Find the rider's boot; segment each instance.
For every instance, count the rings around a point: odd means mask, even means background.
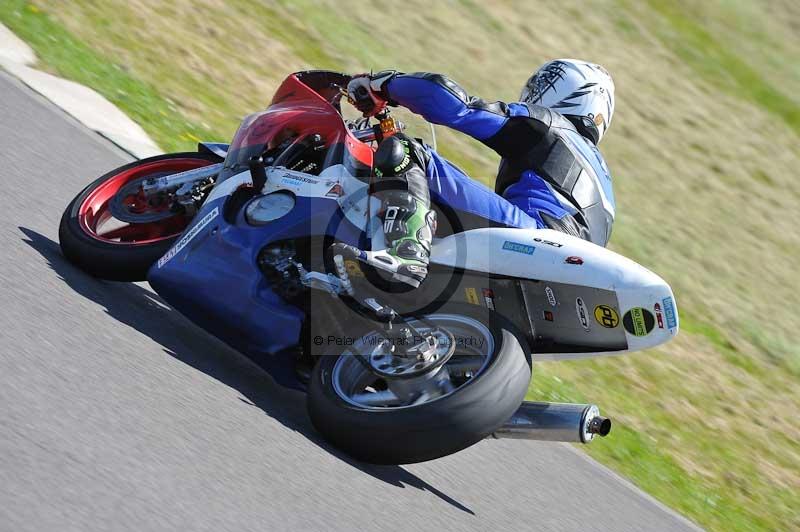
[[[377,267],[393,272],[393,278],[416,288],[426,278],[435,220],[435,212],[429,209],[424,202],[405,191],[390,191],[383,194],[381,211],[379,215],[384,225],[384,233],[389,246],[385,253],[373,257],[383,265]]]
[[[399,133],[382,141],[374,157],[375,175],[372,190],[375,196],[381,200],[381,209],[378,214],[383,224],[385,237],[388,249],[379,251],[367,251],[355,250],[359,259],[369,264],[378,270],[390,273],[392,278],[414,288],[418,288],[427,276],[431,242],[436,229],[436,212],[431,210],[428,184],[424,169],[424,153],[417,142]]]
[[[416,288],[423,282],[427,275],[432,238],[436,228],[435,212],[430,208],[429,190],[424,168],[424,153],[418,143],[405,135],[399,134],[382,141],[375,155],[375,178],[373,188],[376,197],[382,201],[379,216],[383,223],[385,237],[388,245],[387,254],[392,260],[392,264],[386,264],[392,271],[394,278]]]

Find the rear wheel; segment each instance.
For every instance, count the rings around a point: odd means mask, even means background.
[[[375,331],[362,335],[347,350],[322,357],[315,368],[309,386],[308,409],[313,424],[326,439],[355,458],[369,463],[394,464],[426,461],[457,452],[483,439],[509,419],[522,402],[530,382],[531,370],[524,339],[509,322],[495,313],[470,305],[452,305],[411,324],[423,334],[431,333],[449,335],[455,348],[443,364],[426,375],[408,377],[413,368],[387,364],[372,366],[367,361],[382,358],[375,348],[381,344],[381,333]],[[401,377],[392,379],[384,373],[403,373]],[[375,374],[375,367],[383,369],[384,375]]]
[[[74,198],[63,214],[59,228],[59,239],[63,254],[81,269],[96,277],[119,281],[143,281],[151,265],[166,252],[191,221],[191,217],[170,210],[171,206],[169,201],[158,202],[145,198],[141,191],[141,184],[147,179],[194,169],[220,162],[220,158],[214,154],[192,153],[177,153],[158,156],[136,161],[107,173],[89,185]]]

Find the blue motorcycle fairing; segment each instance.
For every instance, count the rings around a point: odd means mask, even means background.
[[[170,305],[207,331],[250,357],[265,369],[281,385],[304,390],[294,374],[294,354],[286,351],[299,343],[304,314],[299,308],[288,304],[274,292],[258,266],[258,253],[269,243],[292,238],[330,235],[342,242],[363,247],[362,232],[345,219],[335,199],[298,196],[293,210],[283,217],[263,226],[250,226],[244,219],[243,208],[234,223],[229,223],[222,214],[227,197],[212,201],[200,210],[193,225],[184,232],[182,237],[164,257],[149,270],[148,279],[155,291]],[[215,208],[219,213],[198,231],[194,228],[215,212]]]

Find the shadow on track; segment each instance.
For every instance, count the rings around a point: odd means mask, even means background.
[[[120,322],[137,330],[160,344],[166,353],[238,391],[244,396],[243,401],[258,408],[288,428],[301,433],[318,446],[357,469],[375,478],[399,488],[409,486],[430,492],[461,511],[474,515],[472,510],[399,466],[376,466],[358,462],[327,444],[314,430],[306,414],[304,394],[282,388],[273,382],[266,373],[255,368],[253,362],[193,324],[187,319],[169,307],[154,293],[136,284],[100,281],[87,275],[72,265],[62,256],[57,243],[30,229],[18,227],[29,240],[22,240],[46,259],[53,271],[78,294],[104,307],[108,314]]]

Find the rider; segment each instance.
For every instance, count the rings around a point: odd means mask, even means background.
[[[498,226],[550,228],[605,246],[609,238],[614,217],[614,198],[607,166],[596,147],[610,125],[614,109],[614,84],[608,72],[600,65],[572,59],[561,59],[547,62],[528,79],[517,103],[489,102],[468,95],[460,85],[440,74],[387,71],[354,77],[348,85],[348,96],[365,116],[374,116],[388,105],[405,107],[432,123],[444,125],[469,135],[493,149],[502,157],[493,194],[420,141],[398,134],[382,141],[375,155],[375,178],[373,188],[382,205],[380,212],[389,249],[380,253],[361,252],[362,259],[379,268],[392,271],[395,278],[416,288],[425,279],[432,238],[436,228],[436,218],[430,204],[430,196],[467,215],[478,215]]]

